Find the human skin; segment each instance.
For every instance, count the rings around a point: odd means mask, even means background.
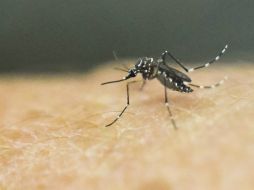
[[[141,92],[139,83],[130,86],[130,106],[120,119],[113,125],[109,127],[103,127],[115,118],[126,104],[126,82],[101,86],[100,83],[112,80],[121,79],[126,73],[112,70],[114,63],[81,75],[73,74],[52,76],[0,76],[0,189],[127,189],[158,189],[162,190],[167,189],[207,189],[254,189],[254,183],[254,117],[254,67],[249,64],[240,63],[236,64],[227,64],[217,63],[209,67],[189,74],[194,83],[206,85],[216,83],[227,74],[228,78],[224,85],[214,89],[194,89],[194,93],[184,94],[168,90],[170,105],[178,130],[174,130],[164,103],[164,88],[156,79],[148,82]]]

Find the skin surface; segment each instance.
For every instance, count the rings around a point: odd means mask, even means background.
[[[154,189],[167,190],[174,189],[178,190],[187,189],[203,190],[222,189],[254,189],[254,183],[254,102],[254,67],[248,64],[227,64],[217,63],[210,67],[188,74],[193,79],[193,83],[205,85],[214,84],[226,75],[230,78],[223,85],[214,89],[196,89],[192,94],[183,94],[168,90],[171,109],[179,130],[174,130],[164,103],[164,88],[157,80],[149,81],[141,92],[139,89],[141,84],[137,83],[130,86],[130,106],[119,121],[111,127],[103,127],[113,120],[126,104],[126,82],[102,86],[99,84],[107,81],[121,79],[126,73],[113,70],[114,64],[96,69],[89,73],[80,75],[36,76],[0,76],[0,189],[117,189],[134,189],[141,190]],[[127,60],[123,63],[132,63]]]

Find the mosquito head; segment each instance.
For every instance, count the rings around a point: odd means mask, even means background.
[[[135,68],[133,69],[129,69],[128,71],[128,75],[119,80],[112,81],[101,83],[101,85],[103,85],[113,83],[121,82],[133,77],[136,77],[137,73],[136,69]]]
[[[136,77],[137,73],[137,71],[134,67],[134,69],[129,69],[128,74],[125,78],[126,79],[133,78],[131,77]]]
[[[109,84],[114,83],[121,82],[129,79],[130,78],[136,77],[138,73],[142,73],[144,78],[147,78],[146,76],[144,77],[144,73],[146,73],[150,71],[150,67],[152,62],[153,62],[153,58],[149,58],[145,57],[146,58],[140,58],[133,68],[132,68],[128,70],[122,69],[120,67],[119,71],[120,70],[127,72],[128,72],[128,75],[119,80],[112,81],[101,83],[101,85]]]

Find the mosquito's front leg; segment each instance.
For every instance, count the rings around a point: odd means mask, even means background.
[[[135,83],[140,81],[130,81],[132,82],[128,82],[126,86],[127,97],[127,101],[126,105],[121,112],[116,118],[115,120],[114,120],[110,123],[105,126],[106,127],[108,127],[114,124],[123,114],[126,110],[130,104],[129,91],[129,86],[131,83]]]

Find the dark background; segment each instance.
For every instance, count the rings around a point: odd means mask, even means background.
[[[0,72],[33,72],[56,71],[83,71],[105,62],[113,59],[112,51],[116,50],[120,58],[134,58],[142,56],[159,56],[164,49],[168,49],[184,62],[205,61],[212,58],[228,43],[230,47],[222,61],[253,61],[254,45],[254,0],[142,0],[27,0],[0,0]]]

